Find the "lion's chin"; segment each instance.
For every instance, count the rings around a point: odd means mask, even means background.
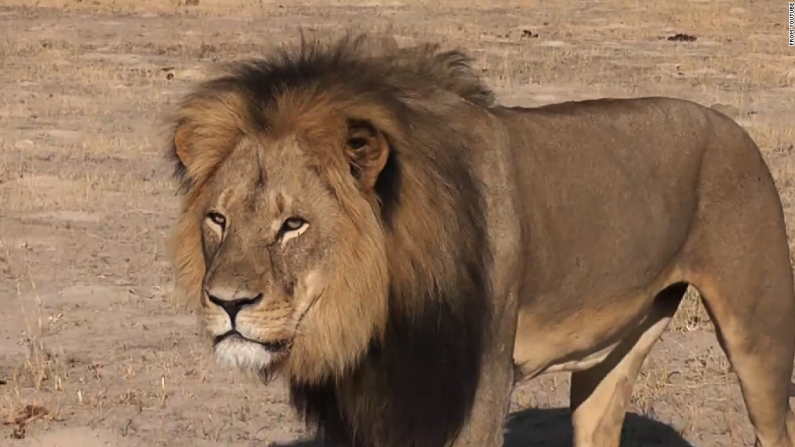
[[[215,360],[218,364],[248,372],[254,372],[262,376],[271,377],[276,366],[284,360],[287,355],[284,349],[276,349],[271,345],[267,345],[248,340],[237,334],[233,334],[224,337],[216,341],[214,345],[214,354]]]

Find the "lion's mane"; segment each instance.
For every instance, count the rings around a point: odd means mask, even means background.
[[[178,287],[191,303],[198,300],[204,269],[199,225],[205,186],[241,134],[301,129],[316,135],[333,134],[325,117],[349,112],[369,121],[386,135],[390,147],[389,158],[377,181],[372,206],[380,220],[388,267],[387,325],[358,353],[322,341],[313,352],[315,356],[342,356],[345,362],[319,372],[311,357],[299,362],[311,371],[288,367],[292,403],[309,423],[315,424],[332,438],[363,446],[393,447],[443,445],[456,436],[465,421],[474,400],[490,325],[491,286],[488,275],[491,263],[481,186],[474,180],[468,155],[481,144],[470,138],[464,123],[454,123],[447,118],[450,110],[473,109],[475,114],[492,105],[493,94],[483,85],[464,54],[457,51],[442,52],[435,44],[405,49],[386,46],[364,50],[367,37],[344,38],[330,45],[303,41],[297,51],[280,51],[270,58],[233,64],[228,74],[206,82],[187,96],[170,119],[169,151],[185,198],[176,234],[175,264]],[[176,129],[184,124],[192,130],[191,145],[202,145],[201,157],[187,167],[176,158]],[[357,325],[372,325],[371,321],[353,320],[333,323],[342,330],[353,331]],[[325,307],[345,298],[341,296],[326,300]],[[352,199],[337,191],[341,204]],[[329,179],[344,173],[324,172]],[[330,164],[320,170],[336,169]]]

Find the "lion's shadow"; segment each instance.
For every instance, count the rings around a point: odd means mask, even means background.
[[[506,429],[504,447],[570,447],[572,443],[571,412],[563,407],[557,409],[529,409],[514,413],[510,416]],[[644,416],[627,412],[622,433],[621,447],[695,447],[677,433],[672,427]],[[285,444],[272,444],[271,447],[322,447],[321,443],[310,441],[299,441]]]
[[[573,442],[570,410],[566,408],[554,409],[530,409],[517,412],[512,414],[507,424],[504,447],[571,447]],[[644,416],[633,413],[626,413],[622,434],[621,447],[695,447],[677,433],[671,426]]]

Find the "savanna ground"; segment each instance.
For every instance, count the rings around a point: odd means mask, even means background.
[[[1,0],[0,5],[0,422],[0,446],[210,446],[286,444],[306,436],[287,404],[283,384],[257,385],[252,379],[215,366],[197,336],[195,320],[174,304],[166,241],[179,206],[158,135],[159,118],[191,84],[210,75],[220,62],[257,55],[297,38],[300,27],[309,35],[337,34],[346,28],[389,33],[403,45],[429,40],[468,49],[503,103],[530,105],[607,96],[669,95],[716,105],[739,121],[759,143],[779,186],[789,225],[795,231],[795,50],[786,44],[786,2],[756,0],[643,2],[635,0],[598,1],[420,0],[377,7],[364,1],[310,1],[300,6],[266,0],[244,1],[106,0]],[[643,367],[625,426],[625,446],[728,446],[752,444],[752,432],[735,378],[696,296],[689,296],[674,323]],[[545,376],[519,385],[513,399],[514,417],[507,426],[508,446],[570,446],[567,374]],[[696,41],[669,41],[677,32],[696,36]]]

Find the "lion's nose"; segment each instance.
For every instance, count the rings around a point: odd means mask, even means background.
[[[234,325],[236,315],[244,308],[248,306],[252,306],[257,304],[261,301],[263,296],[261,293],[253,297],[225,299],[221,294],[216,293],[212,293],[208,289],[207,294],[210,302],[224,309],[229,316],[232,323]]]

